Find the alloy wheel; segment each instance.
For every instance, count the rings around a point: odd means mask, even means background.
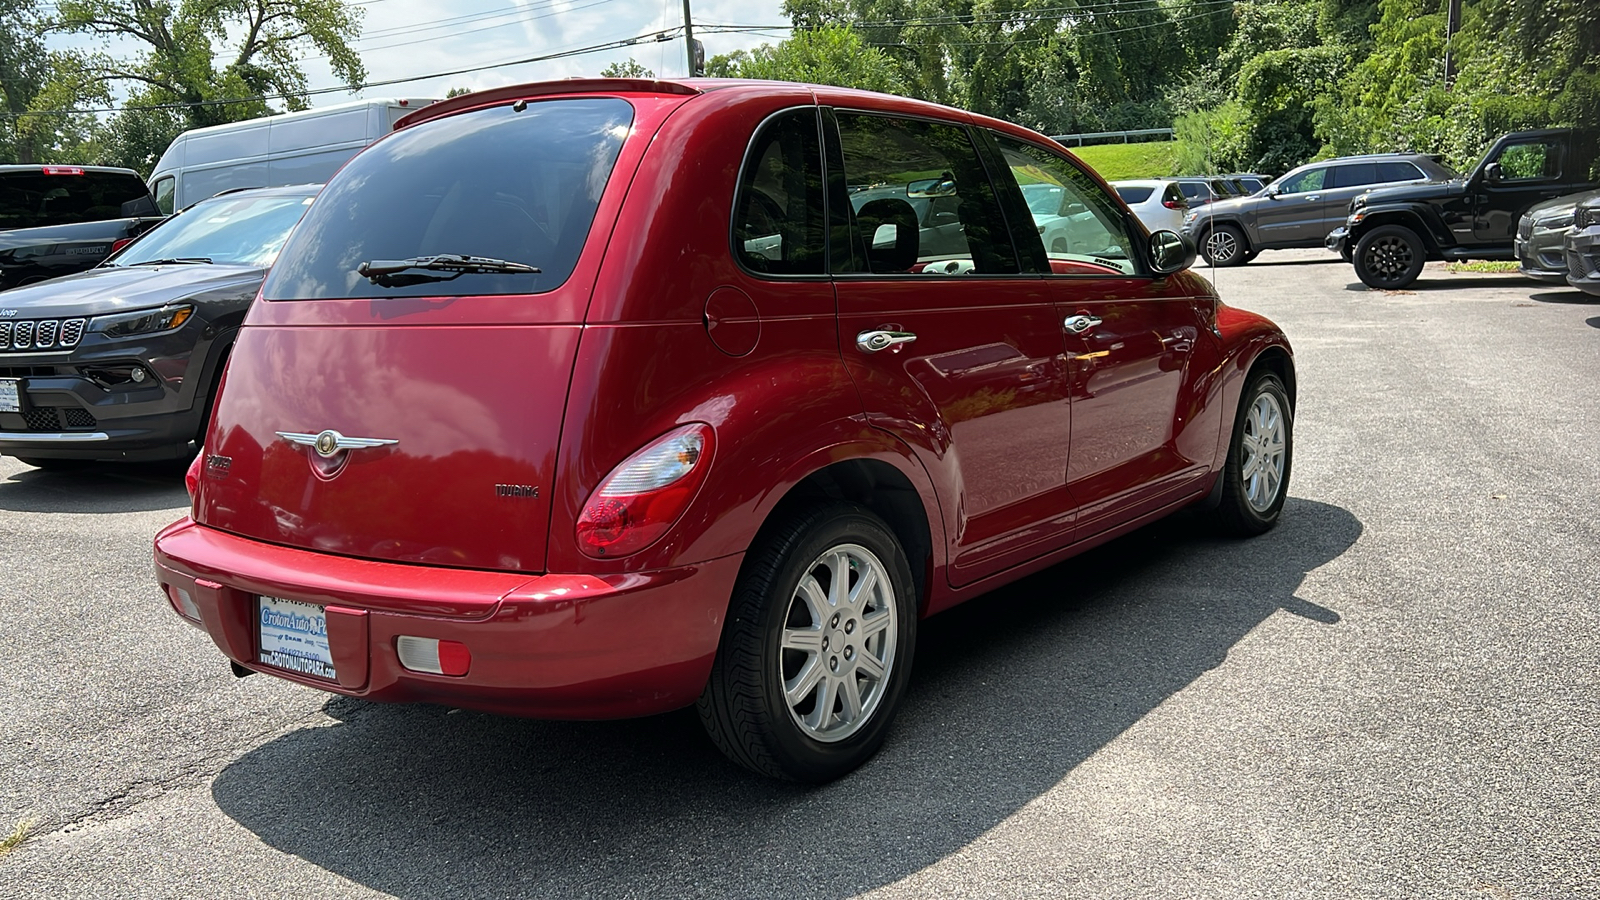
[[[807,567],[790,601],[780,639],[779,667],[784,701],[794,721],[808,737],[824,742],[842,741],[857,732],[872,716],[883,699],[895,661],[897,620],[893,583],[884,563],[871,551],[857,544],[841,544],[828,549]]]
[[[1368,270],[1382,282],[1400,282],[1412,265],[1414,260],[1413,250],[1409,243],[1398,236],[1388,235],[1376,240],[1368,247],[1364,261]]]
[[[1231,262],[1240,251],[1239,243],[1230,231],[1223,229],[1215,229],[1208,234],[1206,242],[1207,253],[1211,261],[1216,264],[1221,265]]]
[[[1275,396],[1264,392],[1257,396],[1246,416],[1242,438],[1244,457],[1241,470],[1241,479],[1244,484],[1246,500],[1254,511],[1265,512],[1272,507],[1282,486],[1286,457],[1287,440],[1283,410]]]

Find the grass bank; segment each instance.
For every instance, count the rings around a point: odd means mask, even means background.
[[[1067,148],[1107,180],[1165,177],[1175,173],[1177,143],[1171,141],[1118,144],[1117,143]]]

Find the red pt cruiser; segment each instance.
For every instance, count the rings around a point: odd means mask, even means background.
[[[1277,523],[1290,474],[1294,369],[1286,338],[1269,320],[1222,305],[1207,281],[1189,272],[1195,250],[1171,231],[1149,235],[1103,182],[1050,140],[1011,124],[913,100],[829,87],[727,81],[575,80],[504,88],[454,98],[414,113],[331,180],[287,243],[240,332],[201,456],[191,470],[192,514],[155,538],[156,573],[174,610],[206,631],[234,665],[333,692],[382,701],[427,701],[519,715],[582,718],[639,716],[696,704],[711,738],[736,761],[767,775],[817,781],[845,774],[878,749],[906,688],[920,619],[1185,507],[1204,504],[1229,531],[1253,535]],[[1043,183],[1066,194],[1055,216],[1030,213],[1026,192]]]

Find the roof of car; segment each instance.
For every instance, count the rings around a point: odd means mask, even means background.
[[[1123,187],[1153,187],[1175,182],[1178,179],[1169,177],[1146,179],[1127,179],[1117,180],[1109,182],[1112,186]]]
[[[75,169],[87,173],[127,174],[138,177],[138,173],[134,170],[129,168],[73,164],[7,164],[0,166],[0,174],[22,173],[40,173],[50,169]]]

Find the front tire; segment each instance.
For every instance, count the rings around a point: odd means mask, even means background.
[[[1292,461],[1293,441],[1293,421],[1292,408],[1282,380],[1272,372],[1260,372],[1252,378],[1242,396],[1222,474],[1221,501],[1213,513],[1216,524],[1226,533],[1242,537],[1259,535],[1277,526],[1286,499]]]
[[[806,509],[763,539],[746,560],[733,597],[712,672],[697,705],[703,725],[717,746],[734,761],[766,776],[816,783],[837,779],[867,761],[882,744],[908,681],[915,640],[917,607],[909,565],[896,537],[878,517],[855,503]]]
[[[1200,249],[1201,254],[1209,264],[1219,267],[1237,266],[1246,263],[1251,257],[1243,231],[1235,226],[1227,224],[1218,224],[1208,232]]]
[[[1411,229],[1398,225],[1385,225],[1373,229],[1362,237],[1355,247],[1353,258],[1354,268],[1361,281],[1370,287],[1383,290],[1403,289],[1415,281],[1420,274],[1426,257],[1426,251],[1419,237]]]

